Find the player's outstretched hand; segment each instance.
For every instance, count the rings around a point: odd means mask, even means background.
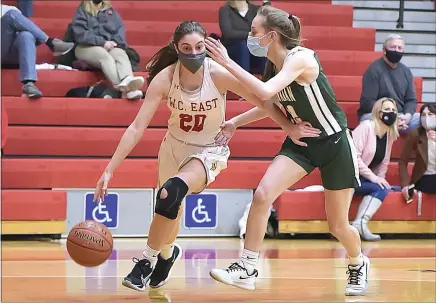
[[[215,138],[215,143],[218,145],[227,145],[230,140],[234,134],[236,130],[234,123],[230,120],[222,123],[220,127],[221,127],[221,131],[219,132]]]
[[[218,40],[216,40],[210,37],[207,37],[205,41],[207,52],[207,53],[212,59],[218,63],[223,66],[230,61],[230,59],[227,51],[223,44]]]
[[[284,130],[294,143],[301,146],[306,147],[307,147],[307,143],[300,141],[301,138],[314,137],[319,137],[319,136],[321,132],[318,128],[313,128],[312,125],[308,122],[302,122],[297,124],[293,124],[289,123],[289,127],[288,125]]]
[[[94,202],[95,202],[99,203],[104,201],[104,197],[107,195],[108,189],[107,191],[108,185],[108,184],[112,176],[112,174],[105,171],[100,178],[97,183],[94,196]]]

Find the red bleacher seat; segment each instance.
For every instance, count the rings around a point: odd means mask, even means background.
[[[81,188],[94,187],[96,182],[104,170],[109,160],[105,159],[69,159],[25,158],[21,159],[5,158],[2,163],[2,188]],[[246,189],[255,189],[260,181],[271,161],[253,160],[230,160],[227,169],[223,171],[211,185],[210,188]],[[116,188],[136,187],[155,188],[157,184],[157,159],[126,159],[117,171],[111,183],[111,187]],[[312,173],[295,184],[292,189],[303,188],[315,184],[321,184],[320,172],[316,168]],[[398,169],[398,163],[390,163],[386,179],[392,184],[399,184]],[[410,173],[413,165],[409,165]]]
[[[38,87],[46,97],[63,97],[71,88],[92,85],[104,78],[101,73],[84,72],[78,71],[42,70],[38,72],[39,81],[37,83]],[[345,102],[354,102],[360,99],[362,80],[362,76],[349,76],[327,75],[335,92],[338,101]],[[18,81],[19,77],[19,70],[2,70],[2,92],[3,96],[21,96],[22,84]],[[422,92],[422,78],[414,78],[415,85],[418,99],[421,100]],[[148,73],[134,73],[146,77]]]
[[[76,127],[12,126],[9,130],[9,139],[4,151],[4,155],[41,156],[112,156],[126,128],[96,128]],[[230,142],[231,158],[273,158],[280,149],[285,137],[284,132],[280,129],[273,129],[269,130],[263,129],[239,129]],[[147,129],[144,133],[143,138],[129,155],[137,157],[157,157],[161,142],[167,130],[161,129]],[[405,138],[401,136],[393,145],[392,159],[399,158]]]
[[[324,197],[324,192],[307,192],[287,191],[278,198],[274,204],[277,211],[278,220],[296,220],[301,221],[326,220]],[[401,220],[417,221],[436,220],[436,196],[432,195],[424,194],[421,212],[418,216],[417,199],[409,204],[405,203],[404,199],[401,192],[391,192],[387,196],[378,212],[377,211],[372,220],[378,221]],[[355,217],[362,197],[354,196],[350,209],[350,214],[349,216],[352,221]]]
[[[149,1],[145,2],[139,1],[132,2],[122,1],[114,1],[113,4],[125,21],[130,20],[153,21],[175,21],[180,22],[186,20],[195,20],[199,22],[218,22],[218,9],[226,2],[213,0],[215,1],[189,1],[189,4],[177,1],[157,1],[153,2]],[[332,6],[325,2],[314,5],[313,1],[300,1],[300,3],[294,1],[280,2],[276,1],[275,6],[290,12],[299,17],[304,25],[342,26],[347,27],[352,27],[353,10],[351,6],[347,5],[338,5]],[[42,18],[51,18],[55,16],[60,19],[67,19],[71,20],[79,3],[73,1],[55,2],[50,2],[49,6],[44,2],[35,2],[34,8],[35,16]]]
[[[354,76],[361,76],[370,64],[375,60],[380,57],[380,53],[371,51],[350,51],[318,50],[317,53],[319,56],[325,73],[329,75]],[[141,60],[141,69],[144,70],[146,63],[160,48],[159,46],[137,46],[133,45],[132,47],[139,53]],[[51,51],[46,47],[37,47],[37,63],[53,63],[55,60]]]
[[[321,49],[330,50],[345,50],[368,51],[373,51],[375,42],[375,30],[367,28],[337,27],[321,26],[305,26],[302,33],[305,40],[304,45],[317,50]],[[149,45],[162,46],[168,44],[173,33],[179,22],[163,21],[138,21],[126,20],[124,23],[126,27],[126,32],[127,40],[130,45]],[[55,37],[63,37],[65,33],[69,21],[64,19],[52,19],[32,18],[32,20],[50,36]],[[203,22],[202,25],[208,33],[215,33],[221,35],[218,23],[209,23]]]
[[[62,221],[66,220],[67,210],[67,198],[66,191],[60,190],[1,190],[2,209],[1,216],[2,221]]]

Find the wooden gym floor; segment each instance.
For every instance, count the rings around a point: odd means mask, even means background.
[[[227,266],[238,257],[243,242],[238,239],[184,239],[178,240],[184,250],[183,258],[174,266],[172,281],[159,290],[138,292],[122,287],[120,281],[132,268],[132,256],[140,257],[146,239],[123,239],[115,241],[114,251],[109,261],[97,268],[83,268],[70,260],[65,250],[65,241],[42,242],[38,241],[14,241],[2,242],[2,302],[19,301],[19,302],[42,301],[48,302],[83,301],[105,302],[156,301],[162,302],[171,301],[277,301],[333,301],[338,302],[385,301],[436,302],[436,249],[434,240],[386,240],[376,243],[364,243],[364,251],[372,260],[369,291],[366,297],[344,297],[344,290],[346,279],[346,257],[344,249],[334,240],[266,240],[259,264],[260,277],[257,281],[257,290],[250,292],[217,283],[208,276],[211,268]]]

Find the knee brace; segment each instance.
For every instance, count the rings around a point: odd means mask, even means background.
[[[156,201],[155,212],[160,215],[168,219],[172,220],[176,219],[182,202],[184,198],[188,191],[188,185],[181,179],[177,177],[173,177],[166,181],[163,185],[159,190],[156,197]],[[164,188],[167,192],[167,197],[164,199],[160,198],[161,193]]]

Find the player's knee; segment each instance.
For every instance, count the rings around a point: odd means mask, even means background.
[[[339,239],[341,238],[342,233],[346,231],[346,227],[347,228],[351,226],[348,224],[345,225],[338,222],[328,222],[329,232],[334,236]]]
[[[168,219],[173,220],[177,218],[181,204],[189,189],[188,185],[181,179],[177,177],[173,177],[166,181],[163,185],[159,190],[157,194],[155,212],[160,215]]]
[[[259,207],[264,207],[267,209],[270,207],[273,201],[271,200],[273,199],[270,192],[267,188],[263,187],[258,187],[255,192],[254,194],[253,201],[253,205],[255,205]]]

